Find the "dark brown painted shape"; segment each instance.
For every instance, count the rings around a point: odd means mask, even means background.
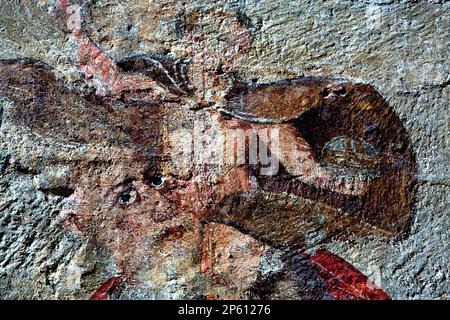
[[[413,199],[417,166],[407,133],[400,120],[378,92],[368,85],[362,84],[354,84],[348,81],[317,78],[303,78],[262,85],[238,83],[229,95],[230,103],[225,109],[227,113],[258,123],[291,123],[312,148],[316,159],[325,166],[329,159],[323,159],[323,149],[326,143],[335,137],[344,136],[360,139],[371,144],[381,157],[377,161],[377,177],[371,180],[369,192],[359,196],[339,194],[330,190],[307,185],[288,175],[280,175],[272,177],[259,177],[259,181],[265,190],[272,193],[291,193],[343,211],[332,214],[344,214],[346,218],[337,223],[342,224],[347,218],[352,221],[365,222],[393,236],[399,236],[408,230],[413,211]],[[239,212],[239,218],[231,219],[230,223],[241,226],[246,225],[251,226],[258,225],[259,210],[264,210],[259,207],[248,209],[246,213]],[[267,210],[274,229],[285,227],[289,224],[282,214]],[[330,236],[339,236],[343,234],[340,226],[334,226],[335,230]],[[241,202],[239,194],[234,198],[226,199],[228,203]],[[261,232],[256,228],[247,231],[257,233],[264,238],[267,231]],[[297,246],[297,238],[289,240],[291,246]],[[276,236],[271,239],[276,242],[283,239]],[[347,225],[348,231],[353,228]],[[305,105],[301,101],[308,101]]]

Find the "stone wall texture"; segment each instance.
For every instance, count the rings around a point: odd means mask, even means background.
[[[450,2],[385,0],[349,1],[227,0],[215,1],[91,0],[0,0],[0,298],[5,299],[380,299],[449,299],[449,252],[450,165],[449,160]],[[278,132],[281,150],[268,143],[272,155],[281,165],[276,175],[261,175],[261,164],[209,163],[182,158],[179,153],[194,146],[194,158],[219,150],[210,142],[220,140],[233,130],[254,130],[262,142],[265,132]]]

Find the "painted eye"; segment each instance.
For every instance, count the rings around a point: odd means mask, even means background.
[[[379,158],[379,155],[372,145],[366,142],[361,139],[344,136],[339,136],[334,138],[325,144],[322,150],[322,158],[324,162],[331,163],[341,166],[361,168],[373,168],[377,166]]]
[[[137,190],[133,187],[135,186],[132,186],[122,191],[117,195],[116,200],[115,202],[120,205],[128,205],[133,203],[138,199],[138,195]]]
[[[153,186],[157,188],[161,187],[164,183],[165,178],[158,176],[150,176],[152,177],[148,177],[148,182]]]

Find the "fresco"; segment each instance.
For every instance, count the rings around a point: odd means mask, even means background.
[[[64,226],[112,250],[123,273],[123,279],[133,279],[135,270],[156,268],[164,264],[163,260],[190,256],[191,266],[178,266],[194,273],[206,273],[215,267],[207,242],[216,242],[225,248],[236,240],[221,224],[252,237],[250,248],[255,252],[241,258],[254,260],[259,253],[259,247],[266,245],[283,250],[287,268],[282,274],[298,281],[295,269],[309,267],[318,279],[317,288],[308,288],[316,298],[334,291],[333,287],[327,288],[320,274],[335,264],[346,264],[330,253],[318,253],[319,257],[303,255],[305,249],[317,246],[334,238],[356,234],[362,237],[377,233],[387,237],[398,237],[407,232],[412,213],[415,164],[403,127],[379,94],[371,86],[330,79],[306,78],[259,85],[237,82],[224,109],[190,107],[193,97],[187,92],[181,92],[182,83],[165,83],[157,79],[162,74],[172,77],[161,61],[149,57],[119,63],[125,70],[126,77],[144,77],[143,81],[154,81],[169,94],[153,100],[153,89],[130,91],[118,98],[102,97],[72,91],[57,80],[49,67],[29,61],[3,61],[1,94],[15,102],[11,115],[15,121],[44,137],[90,145],[86,161],[72,164],[72,180],[67,190],[69,212]],[[180,169],[170,156],[177,140],[172,137],[177,130],[195,120],[198,115],[208,124],[215,127],[213,134],[225,134],[226,129],[245,129],[278,128],[281,146],[278,154],[271,154],[280,160],[279,171],[274,175],[259,175],[259,164],[196,164]],[[387,297],[384,293],[367,292],[360,297]],[[207,152],[209,147],[200,145],[201,152]],[[152,73],[156,65],[163,70]],[[283,156],[284,149],[289,151],[289,157]]]
[[[334,239],[382,237],[397,241],[408,234],[415,213],[414,202],[418,166],[406,130],[381,93],[369,84],[331,77],[306,76],[265,83],[234,77],[227,90],[213,103],[204,95],[210,82],[220,78],[221,70],[209,71],[200,91],[195,73],[196,59],[175,59],[168,55],[138,55],[116,62],[93,43],[83,30],[68,30],[77,47],[78,70],[83,73],[86,85],[83,89],[71,87],[47,64],[31,59],[2,60],[0,66],[0,95],[13,103],[3,111],[5,119],[28,130],[45,141],[86,146],[83,154],[74,158],[69,153],[53,162],[70,166],[70,178],[66,185],[45,191],[64,197],[64,210],[59,214],[66,232],[79,235],[111,253],[120,272],[91,293],[91,299],[120,298],[125,286],[158,288],[170,285],[171,279],[164,270],[171,269],[173,278],[183,279],[181,292],[191,299],[248,299],[390,299],[389,295],[348,262],[322,247]],[[259,270],[262,261],[276,257],[279,264],[270,273]]]

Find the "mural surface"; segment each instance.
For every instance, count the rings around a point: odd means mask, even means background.
[[[5,151],[2,155],[2,174],[6,176],[12,172],[34,176],[35,192],[55,201],[50,223],[57,239],[49,250],[53,252],[65,241],[75,248],[65,259],[81,254],[76,247],[82,242],[83,259],[72,261],[62,272],[56,262],[43,271],[59,276],[50,280],[60,286],[58,297],[101,299],[152,298],[162,299],[391,299],[391,295],[380,280],[380,267],[361,270],[331,246],[336,242],[350,245],[378,241],[397,245],[411,236],[418,205],[419,165],[410,135],[402,120],[385,97],[390,93],[375,88],[370,81],[337,76],[332,73],[285,76],[269,82],[248,78],[238,72],[254,43],[254,32],[246,17],[237,13],[223,13],[221,24],[199,23],[205,13],[190,12],[184,30],[189,43],[183,56],[166,52],[136,53],[113,59],[90,28],[93,8],[81,2],[49,1],[47,9],[48,19],[67,36],[73,54],[72,71],[80,77],[74,81],[50,64],[32,56],[0,60],[0,83],[2,134],[7,138],[17,128],[37,146],[18,145],[19,153]],[[211,50],[199,39],[207,26],[217,28],[225,47]],[[35,296],[40,286],[15,293],[14,298]],[[16,285],[10,281],[1,284],[4,297]],[[5,219],[1,225],[6,231],[8,223]],[[3,256],[2,266],[7,264],[7,256]]]

